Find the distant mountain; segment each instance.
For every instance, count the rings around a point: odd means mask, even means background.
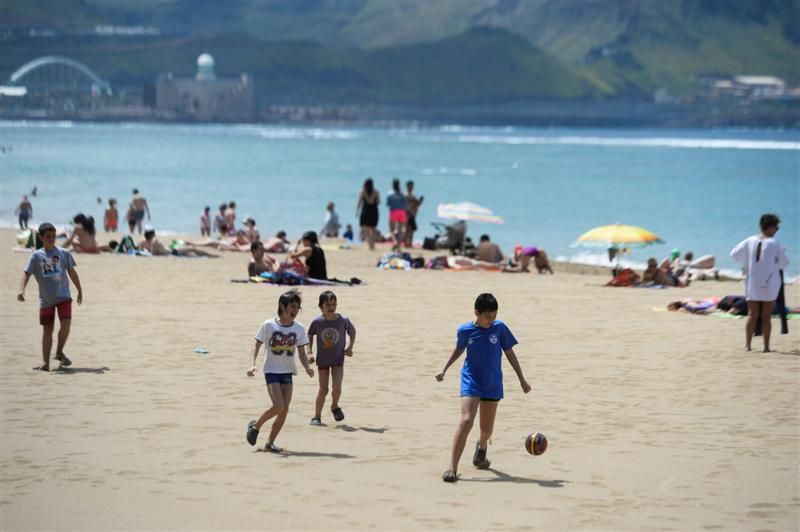
[[[8,61],[18,60],[23,50],[49,47],[22,37],[30,27],[55,31],[50,48],[64,46],[80,54],[94,55],[109,78],[139,80],[162,70],[190,69],[202,45],[218,58],[220,67],[232,72],[251,71],[275,89],[297,87],[303,80],[321,85],[294,95],[321,91],[335,98],[406,102],[433,101],[493,101],[499,98],[636,96],[649,97],[655,89],[664,88],[675,94],[689,93],[694,74],[752,74],[780,76],[795,85],[800,84],[800,0],[402,0],[247,0],[220,2],[188,0],[3,0],[0,5],[0,74],[12,68]],[[148,39],[112,39],[92,43],[97,52],[74,37],[98,25],[158,27],[162,37]],[[115,65],[110,57],[126,58],[128,65]]]

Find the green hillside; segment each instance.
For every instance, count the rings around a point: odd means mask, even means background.
[[[42,50],[64,49],[87,59],[112,80],[140,82],[164,69],[187,73],[193,69],[193,59],[205,45],[227,72],[251,71],[273,91],[292,90],[296,96],[330,95],[333,99],[408,102],[472,102],[535,97],[597,97],[607,95],[647,97],[660,87],[678,95],[689,93],[693,76],[700,73],[776,75],[800,86],[800,0],[357,0],[240,0],[225,2],[180,0],[3,0],[0,4],[0,73],[11,71],[22,57],[40,55]],[[88,31],[98,24],[157,27],[163,36],[155,39],[80,39],[73,34]],[[54,29],[58,35],[48,42],[25,39],[26,28]]]

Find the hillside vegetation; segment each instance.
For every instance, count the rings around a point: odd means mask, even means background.
[[[677,95],[690,93],[693,76],[699,73],[776,75],[795,85],[800,84],[800,3],[796,0],[462,0],[457,1],[311,0],[200,2],[189,0],[3,0],[0,4],[0,76],[5,77],[27,60],[53,52],[79,59],[116,84],[148,84],[161,71],[191,76],[196,56],[205,50],[216,57],[220,75],[255,74],[260,91],[295,99],[408,103],[472,103],[539,98],[602,98],[617,96],[649,98],[654,89],[664,88]],[[159,37],[89,37],[88,30],[102,24],[159,28]],[[54,30],[52,38],[32,38],[24,32],[31,28]]]

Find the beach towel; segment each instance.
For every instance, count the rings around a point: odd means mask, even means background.
[[[625,268],[614,276],[614,278],[606,284],[606,286],[623,287],[630,287],[636,285],[638,276],[633,270],[629,268]]]

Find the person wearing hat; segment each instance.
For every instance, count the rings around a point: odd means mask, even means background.
[[[35,277],[39,287],[39,320],[43,328],[42,343],[43,364],[33,369],[49,371],[55,319],[56,312],[60,321],[55,358],[60,362],[60,367],[68,367],[73,363],[64,353],[64,348],[70,332],[71,324],[72,297],[70,291],[69,280],[73,282],[77,290],[77,305],[82,305],[82,289],[79,277],[75,269],[76,263],[71,253],[67,250],[55,246],[56,236],[56,228],[50,223],[44,223],[39,226],[38,232],[43,244],[43,248],[33,251],[25,267],[17,299],[21,302],[25,301],[24,292],[31,276]]]

